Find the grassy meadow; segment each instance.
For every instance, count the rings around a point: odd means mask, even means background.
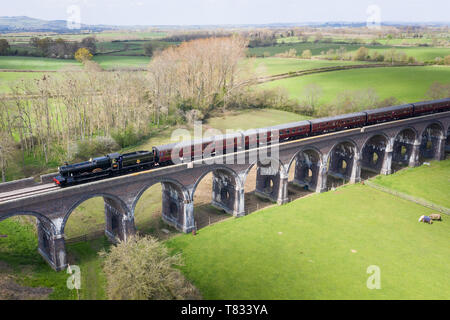
[[[428,201],[445,207],[450,208],[450,160],[444,161],[429,161],[430,165],[422,165],[416,168],[406,168],[393,175],[385,176],[381,175],[374,178],[373,182],[385,187],[416,197],[421,198]]]
[[[327,51],[331,49],[335,50],[344,47],[348,53],[354,53],[362,46],[369,48],[369,55],[375,51],[377,51],[380,55],[392,48],[396,50],[396,52],[403,52],[408,56],[413,56],[416,60],[424,62],[434,60],[437,56],[442,58],[450,54],[450,48],[438,47],[401,46],[393,46],[394,43],[386,45],[354,44],[325,43],[303,42],[292,42],[290,43],[283,43],[268,47],[257,47],[249,49],[249,55],[258,57],[267,56],[272,56],[281,53],[283,53],[291,49],[295,49],[297,51],[297,55],[300,56],[304,50],[310,49],[313,56],[321,56],[327,53]]]
[[[307,70],[326,67],[339,66],[363,64],[369,64],[368,62],[358,61],[343,61],[321,60],[311,60],[305,59],[287,58],[269,57],[267,58],[250,58],[247,62],[252,70],[259,76],[267,76],[286,73]]]
[[[60,70],[64,68],[81,68],[82,64],[73,59],[66,59],[68,60],[51,58],[35,57],[6,56],[0,56],[0,69],[10,69],[28,71],[53,71]]]
[[[182,269],[183,273],[199,288],[205,299],[405,299],[447,299],[450,295],[450,278],[445,276],[448,272],[447,266],[450,261],[450,248],[447,244],[450,227],[448,219],[431,225],[416,222],[418,217],[432,211],[425,208],[362,185],[351,185],[329,192],[315,195],[294,201],[281,207],[271,207],[238,219],[230,219],[200,230],[196,236],[182,235],[170,239],[166,244],[176,252],[181,252],[185,260],[185,265]],[[381,271],[381,290],[369,290],[365,284],[368,278],[367,267],[377,265]],[[423,270],[434,270],[431,274]]]
[[[263,88],[283,87],[288,91],[291,97],[301,100],[304,94],[303,88],[309,84],[316,84],[322,88],[322,95],[320,98],[320,103],[331,103],[339,93],[346,91],[363,90],[373,88],[380,98],[396,97],[402,102],[410,102],[426,100],[425,94],[433,82],[450,83],[450,67],[443,66],[407,67],[387,67],[364,69],[359,69],[329,72],[277,80],[259,85]]]
[[[141,69],[145,69],[150,61],[150,57],[140,56],[120,56],[102,55],[94,56],[93,61],[97,62],[103,69],[131,69],[136,68]]]

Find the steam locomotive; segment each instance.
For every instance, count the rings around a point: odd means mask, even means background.
[[[201,158],[207,155],[213,155],[219,148],[223,148],[222,154],[258,147],[263,143],[270,143],[272,139],[282,141],[293,140],[325,133],[370,125],[428,114],[432,113],[450,111],[450,98],[388,107],[337,116],[296,122],[258,129],[258,133],[252,130],[186,142],[182,144],[176,143],[153,147],[151,151],[138,151],[124,154],[114,153],[101,157],[95,158],[85,162],[61,166],[59,170],[59,174],[52,180],[59,186],[63,187],[143,170],[148,170],[157,166],[174,165],[173,160],[177,159],[181,162],[186,162]],[[185,154],[182,153],[190,148],[191,153]],[[178,155],[172,154],[178,151]]]

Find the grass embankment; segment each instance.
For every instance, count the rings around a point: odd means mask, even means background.
[[[416,222],[419,216],[431,212],[425,208],[362,185],[351,185],[329,192],[301,199],[280,207],[272,207],[239,219],[231,219],[200,230],[196,236],[182,235],[167,241],[168,246],[183,253],[186,265],[182,269],[185,274],[201,291],[205,299],[447,299],[450,295],[450,280],[447,267],[450,262],[450,248],[447,244],[450,226],[447,220],[430,225]],[[367,268],[372,265],[379,266],[381,271],[381,290],[369,290],[366,285],[368,277]]]
[[[316,84],[322,88],[322,94],[319,99],[319,103],[330,103],[341,93],[345,91],[365,90],[371,88],[383,99],[392,96],[398,98],[402,102],[411,102],[425,100],[427,91],[433,82],[449,83],[450,75],[450,67],[440,66],[428,66],[424,67],[400,67],[357,69],[329,72],[309,75],[278,80],[262,84],[262,88],[282,87],[287,89],[292,98],[297,98],[301,100],[304,98],[304,87],[310,84]]]
[[[427,165],[422,165],[416,168],[406,168],[393,175],[384,176],[382,175],[375,177],[372,181],[384,187],[426,200],[435,204],[450,208],[450,160],[446,160],[444,161],[431,161],[429,166]]]

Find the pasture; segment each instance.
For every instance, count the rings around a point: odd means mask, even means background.
[[[363,46],[369,49],[369,54],[373,54],[376,50],[379,54],[383,54],[391,49],[395,49],[398,53],[403,52],[408,56],[412,56],[419,61],[431,61],[438,57],[444,57],[450,54],[450,48],[436,47],[401,46],[381,45],[359,44],[324,43],[304,42],[293,42],[291,43],[284,43],[273,46],[249,48],[249,55],[259,57],[266,55],[271,56],[285,52],[291,49],[295,49],[297,51],[297,55],[300,56],[304,50],[310,49],[313,56],[321,56],[327,53],[327,51],[331,49],[335,50],[344,47],[348,53],[354,53],[358,49]]]
[[[69,60],[49,58],[35,57],[6,56],[0,56],[0,69],[28,70],[37,71],[51,71],[60,70],[64,68],[81,68],[82,64],[72,59]]]
[[[411,67],[405,67],[393,67],[349,70],[328,72],[284,79],[269,82],[259,85],[263,88],[283,87],[287,90],[292,98],[296,98],[302,101],[304,94],[304,87],[309,84],[316,84],[322,88],[322,94],[320,98],[320,103],[330,103],[341,93],[345,91],[363,90],[373,88],[380,98],[384,99],[392,96],[397,98],[402,102],[410,102],[426,100],[426,93],[432,83],[436,82],[445,83],[449,83],[450,79],[450,67],[441,66]]]
[[[94,56],[93,60],[99,64],[103,69],[145,69],[150,61],[150,57],[140,56],[122,56],[102,55]]]
[[[45,73],[39,72],[0,72],[0,94],[5,93],[10,93],[11,91],[11,87],[13,84],[22,80],[35,79],[41,78],[44,74]]]
[[[450,262],[450,248],[447,244],[450,227],[448,219],[430,225],[416,222],[420,215],[430,213],[428,209],[361,185],[350,185],[329,192],[300,199],[280,207],[276,206],[261,210],[239,219],[232,218],[200,230],[196,236],[188,235],[177,236],[165,242],[175,252],[181,252],[185,261],[182,271],[200,290],[205,299],[407,299],[447,299],[450,295],[450,280],[447,267]],[[373,265],[380,267],[381,290],[369,290],[366,285],[369,275],[366,268]],[[434,270],[431,274],[423,270]]]
[[[394,175],[385,176],[381,175],[374,178],[373,182],[385,187],[416,197],[421,198],[428,201],[445,207],[450,208],[450,160],[444,161],[431,161],[429,165],[421,165],[420,167],[412,168],[406,168],[398,172]]]
[[[357,61],[343,61],[321,60],[314,60],[291,58],[286,58],[270,57],[268,58],[252,58],[245,60],[254,72],[259,76],[267,76],[285,73],[307,70],[326,67],[339,66],[363,64],[367,64],[369,62]]]

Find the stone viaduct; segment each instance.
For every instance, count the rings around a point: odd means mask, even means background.
[[[256,192],[280,204],[287,203],[288,172],[292,167],[295,172],[294,183],[304,186],[316,192],[327,191],[327,180],[330,176],[354,183],[361,180],[361,170],[368,170],[376,173],[391,174],[393,163],[408,166],[416,166],[425,159],[444,160],[447,135],[450,124],[450,112],[445,112],[391,122],[280,143],[278,149],[277,170],[271,170],[257,158],[252,161],[250,150],[214,157],[223,159],[223,164],[208,164],[201,160],[175,165],[65,188],[56,188],[44,193],[36,194],[5,201],[0,200],[0,221],[15,215],[31,215],[37,218],[38,240],[38,251],[55,270],[62,270],[67,266],[64,231],[66,223],[75,208],[88,199],[100,196],[104,199],[106,225],[105,235],[112,241],[123,240],[135,233],[134,216],[135,207],[142,194],[153,185],[158,183],[162,183],[162,219],[182,232],[190,232],[195,229],[193,198],[197,187],[204,176],[212,172],[213,176],[212,204],[237,217],[245,215],[244,184],[248,174],[253,166],[257,166]],[[23,189],[25,183],[21,180],[0,184],[0,194]],[[245,157],[245,164],[238,164],[237,157]],[[272,158],[269,145],[258,148],[269,150],[268,156]]]

